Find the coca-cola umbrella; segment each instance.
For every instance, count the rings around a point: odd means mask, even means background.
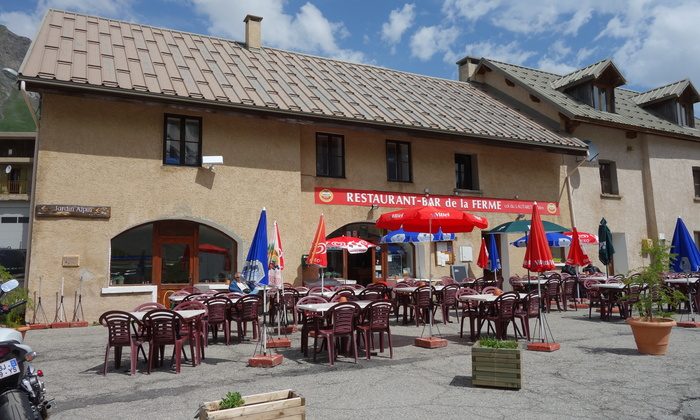
[[[390,230],[395,230],[403,227],[404,231],[415,232],[422,232],[433,234],[441,230],[446,233],[470,232],[475,228],[484,229],[488,227],[488,219],[455,209],[443,209],[430,206],[403,209],[383,214],[382,214],[376,222],[377,227]],[[432,339],[432,311],[429,311],[429,334]],[[429,266],[429,277],[432,278],[432,263]],[[430,290],[432,302],[432,286]]]
[[[371,247],[375,247],[376,245],[370,242],[360,238],[347,236],[338,236],[340,237],[328,238],[326,240],[326,250],[339,250],[346,249],[351,254],[364,253],[368,251]]]

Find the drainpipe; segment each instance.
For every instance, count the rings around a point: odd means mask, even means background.
[[[33,228],[37,177],[39,142],[39,119],[29,99],[25,81],[20,81],[20,91],[32,117],[35,123],[36,128],[33,160],[29,210],[29,218],[26,251],[27,255],[25,259],[25,276],[24,287],[28,288],[29,277],[30,269],[31,251]]]

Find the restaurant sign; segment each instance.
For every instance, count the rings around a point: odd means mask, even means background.
[[[367,206],[376,205],[391,208],[403,208],[423,206],[433,206],[439,208],[448,208],[474,212],[511,213],[522,213],[529,214],[532,209],[532,201],[528,201],[494,198],[423,194],[389,192],[383,191],[314,187],[315,204],[323,204],[357,206]],[[557,202],[538,202],[538,207],[541,213],[547,215],[559,215],[559,206]]]
[[[105,206],[90,206],[68,205],[37,205],[35,209],[35,217],[69,217],[88,218],[109,219],[111,215],[111,207]]]

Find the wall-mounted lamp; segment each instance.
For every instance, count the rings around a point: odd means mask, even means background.
[[[430,192],[429,188],[425,188],[424,190],[424,194],[428,195]]]
[[[370,206],[370,210],[374,210],[379,209],[380,206],[377,204],[373,204]]]
[[[209,170],[213,170],[213,166],[218,165],[223,165],[223,156],[202,156],[202,166],[207,166]]]

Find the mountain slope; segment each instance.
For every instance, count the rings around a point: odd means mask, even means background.
[[[17,89],[16,82],[3,72],[0,75],[0,132],[5,131],[35,131],[34,123],[21,95]],[[16,35],[10,31],[4,26],[0,24],[0,69],[7,68],[18,70],[27,51],[31,43],[30,39]]]

